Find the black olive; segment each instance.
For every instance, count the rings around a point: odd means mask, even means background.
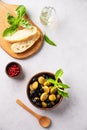
[[[36,95],[36,94],[35,90],[33,90],[30,95],[30,97],[35,97]]]
[[[46,74],[41,75],[46,79]]]
[[[39,92],[40,94],[40,90],[37,89],[35,92],[37,96]]]
[[[47,102],[47,107],[49,108],[53,107],[53,105],[50,101],[48,104]]]
[[[33,99],[32,101],[35,105],[36,103],[36,99]]]
[[[28,95],[30,98],[31,100],[33,97],[31,93],[30,95]]]
[[[40,97],[42,93],[41,94],[40,90],[37,89],[35,92],[36,94],[36,96]]]
[[[34,104],[35,105],[39,107],[43,107],[42,106],[40,99],[37,97],[35,97],[32,101]]]
[[[59,101],[59,99],[56,99],[54,102],[56,105]]]
[[[37,102],[36,104],[38,107],[42,107],[42,106],[41,102]]]
[[[31,80],[31,84],[32,83],[38,80],[37,77],[35,77]]]
[[[40,97],[42,93],[40,91],[38,94],[39,98]]]
[[[47,99],[45,102],[47,103],[47,104],[51,102],[51,101]]]
[[[36,89],[40,90],[42,87],[40,83],[38,83],[38,88]]]
[[[44,91],[41,87],[40,92],[41,93],[45,92]]]
[[[40,100],[38,97],[35,97],[32,101],[35,105],[37,103],[41,101]]]

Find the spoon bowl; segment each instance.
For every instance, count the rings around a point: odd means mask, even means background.
[[[39,124],[43,127],[49,127],[51,123],[51,121],[48,117],[44,116],[40,116],[42,117],[39,119]]]
[[[45,116],[40,115],[31,110],[31,109],[24,104],[21,100],[17,99],[16,102],[18,104],[23,108],[33,115],[33,116],[37,118],[40,125],[45,128],[49,127],[51,125],[51,121],[50,118],[49,118]]]

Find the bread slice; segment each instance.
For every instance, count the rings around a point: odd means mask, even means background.
[[[36,41],[40,38],[40,32],[38,30],[37,33],[33,36],[30,38],[30,36],[28,40],[27,38],[27,40],[14,43],[11,45],[11,49],[12,49],[14,53],[20,53],[24,52],[30,48],[30,47],[34,45]]]
[[[29,29],[25,29],[19,30],[15,33],[13,35],[4,37],[5,39],[6,40],[11,43],[22,41],[26,40],[26,39],[30,38],[36,34],[37,30],[38,29],[34,26],[31,26],[33,27]]]

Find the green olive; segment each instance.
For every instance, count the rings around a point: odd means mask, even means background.
[[[43,85],[46,79],[42,76],[41,75],[38,79],[38,82]]]
[[[41,87],[43,88],[44,92],[49,93],[49,88],[50,87],[46,86]]]
[[[51,84],[49,81],[45,81],[44,84],[44,86],[50,86]]]
[[[51,87],[50,92],[52,94],[56,94],[57,92],[57,88],[53,87]]]
[[[55,101],[56,100],[56,96],[54,94],[50,94],[52,95],[49,95],[49,100],[51,101]]]
[[[52,87],[53,86],[49,86],[49,93],[50,91]]]
[[[57,95],[57,99],[60,99],[61,96],[58,94]]]
[[[41,101],[45,101],[47,98],[48,96],[49,95],[45,92],[41,94],[40,99]]]
[[[38,88],[38,82],[36,80],[34,83],[33,81],[32,87],[34,90]]]
[[[31,91],[34,90],[32,86],[32,85],[31,83],[29,87]]]
[[[47,103],[46,102],[42,102],[42,107],[46,108],[47,107]]]

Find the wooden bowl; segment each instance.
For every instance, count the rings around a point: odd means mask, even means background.
[[[51,101],[49,100],[49,96],[50,94],[52,98],[52,95],[52,91],[50,89],[52,88],[54,87],[50,87],[53,85],[52,84],[48,85],[49,86],[45,85],[41,84],[40,80],[41,76],[45,78],[45,79],[49,78],[53,78],[53,79],[55,78],[53,73],[47,72],[41,72],[36,74],[29,80],[29,81],[27,85],[27,96],[31,104],[37,108],[41,109],[42,110],[47,110],[55,108],[56,106],[60,104],[63,98],[63,97],[55,92],[55,94],[54,93],[53,96],[54,94],[56,98],[54,101]],[[44,94],[42,93],[47,93],[47,97],[45,100],[43,100]],[[50,92],[45,92],[47,91],[44,89],[43,88],[43,87],[47,88],[48,87],[49,89],[49,90],[48,91]],[[38,87],[36,88],[35,88],[37,85],[38,83]],[[46,81],[43,83],[46,84]],[[60,78],[59,81],[61,82]],[[33,85],[37,84],[36,85],[36,86]],[[46,87],[44,86],[48,86]]]

